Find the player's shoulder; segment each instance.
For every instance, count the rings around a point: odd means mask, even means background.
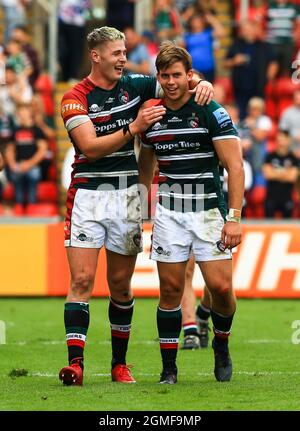
[[[70,89],[65,93],[62,99],[62,101],[68,100],[76,100],[76,99],[82,102],[84,101],[82,100],[86,100],[87,95],[95,88],[94,84],[89,80],[85,77],[83,80],[77,83]]]
[[[156,78],[151,76],[140,74],[129,74],[131,75],[126,75],[121,77],[120,82],[121,85],[125,86],[134,87],[143,85],[148,84],[156,83]]]
[[[214,100],[212,100],[207,106],[206,104],[206,109],[209,115],[219,123],[220,124],[225,122],[223,121],[231,120],[230,116],[225,108]]]

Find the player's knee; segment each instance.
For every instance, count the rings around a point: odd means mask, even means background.
[[[82,294],[86,293],[92,289],[94,281],[94,274],[86,272],[82,272],[72,278],[72,290],[73,292],[78,294]]]
[[[223,296],[221,297],[226,297],[230,295],[232,291],[232,283],[231,279],[229,279],[223,278],[225,279],[219,278],[221,279],[216,280],[212,286],[210,286],[210,290],[212,294],[212,295]]]
[[[168,280],[164,280],[164,282],[161,282],[160,289],[160,295],[161,299],[165,302],[173,302],[173,301],[178,299],[178,297],[181,297],[182,293],[182,284],[175,279],[171,278]]]
[[[114,274],[110,274],[108,277],[108,282],[109,286],[112,296],[116,297],[114,296],[117,294],[119,298],[121,296],[124,301],[129,300],[131,296],[130,289],[130,285],[131,277],[130,277],[125,273],[121,271],[119,272],[115,272]]]

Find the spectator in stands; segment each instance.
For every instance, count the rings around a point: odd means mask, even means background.
[[[22,47],[22,43],[15,39],[10,39],[6,46],[7,57],[6,64],[14,69],[17,74],[20,75],[22,74],[27,80],[33,71],[32,66],[30,60],[27,56]]]
[[[177,9],[180,14],[184,13],[188,7],[193,6],[195,4],[195,0],[175,0],[175,2],[174,2]]]
[[[267,151],[267,140],[268,136],[272,130],[273,125],[271,120],[268,116],[264,114],[265,110],[265,103],[263,99],[256,97],[254,97],[249,100],[248,107],[248,114],[240,126],[243,130],[243,135],[244,139],[249,140],[249,147],[247,152],[244,145],[245,158],[250,161],[253,170],[254,178],[254,185],[264,185],[265,183],[262,173],[262,167]]]
[[[213,83],[215,76],[214,43],[214,40],[224,36],[224,28],[217,18],[211,13],[193,15],[188,22],[188,32],[183,35],[183,44],[191,56],[193,61],[193,67],[200,72],[204,74],[206,79]]]
[[[184,26],[185,27],[187,27],[187,25],[192,16],[199,15],[211,14],[215,15],[216,13],[216,6],[217,8],[216,0],[195,0],[192,2],[185,2],[188,3],[184,8],[178,9],[181,13],[181,19]]]
[[[131,27],[127,27],[123,30],[126,38],[127,58],[125,73],[128,74],[139,74],[150,75],[150,61],[148,52],[146,46],[142,43],[140,35]]]
[[[23,75],[17,75],[13,68],[11,66],[7,66],[5,70],[5,76],[6,84],[0,86],[0,104],[3,108],[3,112],[7,115],[14,117],[16,109],[16,105],[19,104],[30,103],[32,99],[32,89]]]
[[[58,12],[59,24],[59,39],[58,41],[59,59],[61,70],[61,77],[63,81],[76,81],[79,77],[80,67],[82,62],[84,49],[84,41],[86,22],[87,18],[90,16],[91,6],[91,0],[60,0]]]
[[[3,108],[5,108],[0,103],[0,151],[1,153],[5,149],[6,145],[11,138],[13,133],[14,127],[14,121],[12,116],[6,114]]]
[[[149,30],[144,30],[142,34],[141,42],[142,40],[142,42],[145,46],[146,47],[149,59],[150,67],[150,75],[152,76],[156,76],[157,72],[155,64],[156,59],[159,49],[157,42],[156,42],[154,34]]]
[[[32,0],[1,0],[0,3],[2,6],[4,12],[5,22],[4,29],[5,27],[4,40],[5,44],[10,38],[13,30],[17,25],[25,25],[27,20],[26,17],[26,9],[30,4]]]
[[[288,131],[291,137],[291,149],[300,160],[300,89],[297,89],[294,94],[293,99],[293,105],[285,110],[283,112],[280,118],[279,123],[279,128]]]
[[[264,91],[267,81],[275,79],[278,68],[273,52],[269,44],[260,40],[260,28],[258,23],[254,21],[248,20],[240,24],[240,38],[234,41],[228,52],[227,57],[224,62],[224,66],[231,69],[232,73],[231,77],[235,100],[239,108],[241,120],[245,118],[247,114],[247,106],[251,97],[255,96],[264,98]]]
[[[20,105],[17,110],[17,115],[18,125],[14,132],[12,140],[7,146],[6,151],[6,156],[9,172],[9,178],[14,185],[15,191],[15,202],[22,207],[26,201],[29,203],[36,203],[37,197],[37,185],[41,178],[40,163],[45,156],[47,149],[47,144],[44,133],[35,125],[32,112],[30,105]]]
[[[22,49],[25,54],[30,61],[32,70],[28,77],[30,85],[33,87],[40,73],[40,69],[39,58],[38,53],[35,48],[31,45],[29,33],[26,27],[21,25],[17,25],[19,26],[15,27],[12,33],[12,38],[22,44]]]
[[[4,166],[4,159],[1,153],[0,154],[0,170],[1,172]]]
[[[279,129],[277,133],[277,147],[275,151],[267,155],[263,168],[263,173],[267,181],[267,190],[265,202],[265,214],[267,218],[273,218],[278,211],[283,218],[291,218],[294,205],[292,193],[299,174],[299,162],[290,150],[290,137],[289,132]]]
[[[291,65],[295,49],[294,31],[296,26],[300,26],[300,13],[299,6],[288,0],[274,0],[269,3],[266,14],[266,31],[267,41],[273,49],[277,61],[279,65],[279,74],[289,76],[291,73]]]
[[[173,39],[182,35],[183,31],[179,14],[177,8],[173,6],[172,0],[155,0],[154,7],[154,29],[157,37],[159,41]]]

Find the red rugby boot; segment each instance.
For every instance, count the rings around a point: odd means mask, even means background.
[[[61,370],[59,374],[59,378],[63,383],[63,384],[68,386],[71,385],[75,385],[82,386],[83,384],[83,371],[79,363],[77,362],[63,368]]]
[[[122,364],[118,364],[111,370],[112,381],[117,382],[129,384],[130,383],[137,383],[131,374],[130,368],[133,366],[129,365]]]

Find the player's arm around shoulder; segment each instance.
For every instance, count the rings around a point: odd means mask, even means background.
[[[210,104],[214,96],[214,88],[212,84],[208,81],[204,79],[197,80],[193,78],[190,82],[189,84],[190,88],[189,92],[194,95],[194,99],[197,104],[202,106]]]
[[[154,149],[151,145],[145,143],[145,138],[143,134],[141,137],[141,146],[138,159],[139,183],[139,184],[143,186],[148,190],[149,190],[152,182],[156,165],[156,158],[155,154]]]
[[[65,95],[62,101],[62,116],[67,130],[70,135],[72,140],[84,155],[91,161],[95,161],[103,157],[113,153],[118,150],[124,145],[133,139],[135,135],[144,131],[154,122],[159,121],[165,113],[165,107],[159,106],[140,110],[136,119],[131,123],[128,122],[126,126],[116,132],[107,134],[102,136],[97,136],[93,123],[89,117],[86,102],[80,95],[72,99]]]

